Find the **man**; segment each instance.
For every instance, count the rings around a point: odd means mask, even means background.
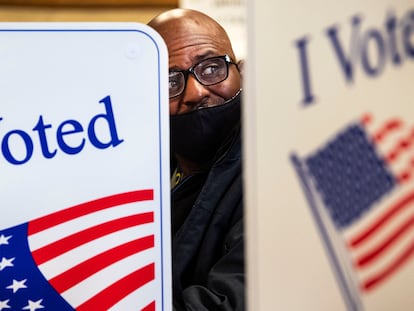
[[[244,254],[243,209],[241,175],[240,116],[241,76],[229,38],[223,28],[216,22],[206,15],[193,10],[175,9],[164,13],[154,18],[149,25],[159,32],[166,43],[169,53],[169,80],[171,147],[174,163],[172,181],[172,228],[173,302],[175,310],[244,310]]]

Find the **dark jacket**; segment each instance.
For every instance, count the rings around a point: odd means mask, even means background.
[[[245,295],[244,278],[244,247],[243,210],[241,164],[241,150],[240,129],[239,127],[222,149],[217,160],[208,172],[199,174],[182,181],[172,192],[173,236],[172,243],[173,287],[173,300],[175,310],[213,311],[220,310],[244,310]],[[180,213],[186,218],[175,216]]]

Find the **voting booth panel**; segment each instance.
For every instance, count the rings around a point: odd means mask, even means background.
[[[168,59],[166,47],[160,36],[147,26],[133,23],[0,23],[0,84],[2,88],[0,96],[0,168],[1,172],[0,239],[0,309],[93,310],[171,310],[169,195],[169,146],[167,77]]]
[[[257,1],[248,5],[248,51],[245,116],[245,135],[248,257],[249,307],[253,310],[413,310],[414,300],[411,289],[414,284],[414,201],[414,117],[413,100],[414,44],[414,5],[408,1],[344,1],[340,2],[316,1],[265,2]]]

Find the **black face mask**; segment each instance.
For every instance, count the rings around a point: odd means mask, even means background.
[[[241,90],[235,96],[221,105],[195,110],[187,113],[170,116],[170,123],[171,149],[172,153],[176,154],[186,159],[199,164],[204,164],[213,158],[220,146],[231,131],[240,122],[241,110],[240,102]]]

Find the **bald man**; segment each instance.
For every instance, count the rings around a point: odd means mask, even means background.
[[[225,31],[216,21],[204,14],[193,10],[175,9],[161,14],[150,21],[149,25],[159,32],[166,43],[169,54],[169,83],[171,150],[173,155],[173,166],[171,198],[172,206],[172,234],[173,298],[174,310],[244,310],[244,248],[243,213],[240,128],[241,94],[242,77],[229,39]]]

